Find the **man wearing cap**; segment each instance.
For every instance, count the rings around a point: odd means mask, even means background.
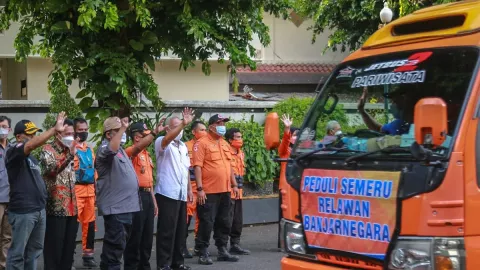
[[[6,153],[11,146],[13,145],[8,142],[7,136],[11,130],[11,119],[6,116],[1,115],[0,118],[0,269],[5,269],[6,265],[7,253],[11,243],[11,227],[8,221],[8,217],[9,187],[8,176],[5,165]]]
[[[391,98],[392,102],[390,105],[390,111],[395,118],[392,122],[382,125],[366,112],[365,107],[366,100],[368,93],[368,89],[365,87],[362,94],[357,106],[360,113],[364,122],[370,130],[384,133],[390,135],[400,135],[405,134],[409,132],[410,125],[413,121],[413,113],[415,104],[408,95],[406,95],[404,90],[401,89],[391,93],[385,95],[386,98]]]
[[[64,131],[57,133],[53,141],[44,145],[40,154],[40,163],[42,167],[43,178],[47,185],[46,223],[44,261],[45,269],[71,269],[73,262],[73,258],[76,245],[76,237],[78,228],[76,199],[75,194],[75,171],[73,165],[74,156],[76,153],[76,144],[80,141],[74,139],[74,129],[72,120],[67,119],[64,121],[65,127]]]
[[[186,221],[186,204],[187,200],[192,201],[193,196],[189,179],[189,171],[190,161],[187,148],[181,140],[183,136],[183,129],[194,119],[193,110],[186,108],[182,111],[183,121],[177,117],[170,118],[166,130],[166,135],[158,138],[155,142],[155,150],[157,165],[157,180],[155,188],[155,197],[159,206],[157,228],[156,249],[157,269],[168,270],[172,269],[177,270],[187,270],[192,268],[184,264],[183,249],[185,243]]]
[[[131,229],[133,218],[133,213],[140,211],[141,209],[138,180],[132,163],[121,146],[126,142],[126,131],[129,125],[129,120],[127,116],[121,120],[117,117],[109,117],[104,121],[103,128],[103,139],[101,144],[97,151],[95,165],[98,174],[97,183],[97,198],[98,214],[104,218],[104,224],[105,232],[101,256],[100,269],[121,269],[121,262],[123,255]]]
[[[154,227],[154,218],[157,214],[158,210],[153,191],[153,163],[147,148],[158,134],[164,130],[163,123],[166,119],[162,119],[158,125],[155,131],[151,131],[147,128],[146,124],[142,122],[138,122],[131,125],[129,134],[134,144],[124,150],[131,160],[139,182],[140,197],[142,202],[142,210],[135,213],[133,217],[132,230],[131,234],[128,240],[124,255],[124,270],[150,269],[150,260],[152,248]]]
[[[38,136],[35,136],[37,132],[43,132],[34,123],[28,120],[22,120],[17,123],[14,129],[14,133],[17,143],[7,151],[6,167],[8,175],[10,187],[10,199],[8,213],[8,220],[12,228],[12,241],[7,258],[7,269],[18,270],[37,270],[37,258],[42,254],[43,249],[46,223],[46,216],[45,209],[47,194],[45,182],[42,178],[41,171],[38,160],[30,153],[40,147],[57,133],[65,131],[64,122],[66,117],[63,111],[57,117],[55,126]]]
[[[193,149],[193,156],[197,189],[198,204],[197,205],[197,214],[200,221],[198,235],[196,239],[195,249],[199,251],[199,264],[209,265],[213,263],[207,251],[209,244],[211,232],[214,230],[214,238],[218,251],[217,261],[224,261],[237,262],[239,258],[230,254],[227,249],[227,244],[232,222],[230,210],[231,206],[231,190],[235,194],[235,198],[239,198],[239,190],[233,173],[232,158],[229,144],[223,138],[226,132],[225,123],[230,120],[218,114],[214,114],[209,120],[208,135],[198,140]]]

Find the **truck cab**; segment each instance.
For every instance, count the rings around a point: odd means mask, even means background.
[[[353,53],[338,65],[322,88],[304,120],[290,157],[282,162],[286,163],[285,185],[281,192],[281,243],[286,255],[281,261],[282,270],[313,269],[388,269],[397,270],[480,269],[480,183],[480,80],[479,63],[480,41],[480,1],[463,1],[426,8],[387,24],[371,36],[360,49]],[[346,105],[358,106],[358,114],[349,115],[348,125],[341,127],[342,133],[337,132],[335,140],[326,143],[323,139],[327,131],[322,129],[321,121],[335,120],[335,108]],[[280,139],[278,114],[270,112],[265,123],[265,144],[269,150],[278,147]],[[362,96],[366,102],[364,108],[358,101]],[[372,97],[378,101],[376,105],[368,104]]]

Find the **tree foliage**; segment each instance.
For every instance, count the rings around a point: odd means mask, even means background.
[[[334,51],[340,49],[342,52],[348,50],[356,50],[363,44],[366,39],[376,31],[381,23],[379,14],[384,6],[384,0],[345,0],[341,1],[331,0],[294,0],[295,10],[304,17],[312,19],[314,24],[311,28],[313,32],[312,42],[315,42],[316,36],[322,33],[326,30],[332,30],[332,34],[330,34],[328,43],[325,49],[330,49]],[[404,16],[424,7],[456,1],[454,0],[387,0],[389,7],[393,12],[393,19]]]
[[[170,51],[181,59],[180,69],[186,69],[195,65],[196,60],[202,62],[202,70],[207,76],[210,72],[210,64],[208,59],[217,56],[222,63],[226,60],[230,60],[230,70],[234,75],[236,66],[245,64],[255,68],[255,63],[250,59],[256,53],[250,42],[256,34],[264,46],[269,44],[268,27],[262,22],[264,10],[277,16],[285,15],[289,0],[259,0],[253,1],[237,0],[108,0],[7,0],[5,8],[0,13],[0,30],[9,29],[11,22],[20,22],[20,30],[15,40],[16,59],[22,61],[32,54],[38,54],[52,59],[54,69],[50,76],[49,90],[54,95],[57,87],[64,88],[72,84],[73,80],[78,79],[81,90],[75,98],[81,99],[79,105],[82,110],[89,110],[86,116],[90,121],[91,132],[101,130],[102,120],[111,115],[125,116],[131,114],[132,108],[144,104],[140,96],[150,100],[154,109],[159,111],[163,105],[151,73],[155,68],[155,60]],[[92,108],[94,101],[98,101],[98,107]]]

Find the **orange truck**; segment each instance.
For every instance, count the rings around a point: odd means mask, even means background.
[[[281,262],[281,270],[330,269],[455,270],[463,269],[480,270],[480,57],[480,1],[463,1],[426,8],[387,24],[374,33],[360,48],[338,65],[322,88],[305,118],[290,157],[284,161],[287,165],[281,199],[281,243],[286,254]],[[349,116],[349,124],[342,133],[336,132],[335,139],[326,143],[324,137],[328,131],[321,127],[325,120],[334,120],[334,108],[348,104],[358,106],[358,113]],[[278,148],[280,135],[278,114],[272,113],[267,116],[265,127],[265,143],[268,149]],[[369,104],[368,100],[374,96],[378,104]],[[361,96],[367,101],[365,105],[358,101]]]

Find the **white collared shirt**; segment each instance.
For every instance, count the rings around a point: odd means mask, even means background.
[[[189,175],[190,159],[188,155],[188,150],[185,144],[180,141],[177,143],[173,141],[163,149],[161,145],[164,138],[163,136],[156,139],[155,144],[156,166],[157,164],[156,179],[155,192],[162,195],[175,200],[187,201],[187,194]]]

